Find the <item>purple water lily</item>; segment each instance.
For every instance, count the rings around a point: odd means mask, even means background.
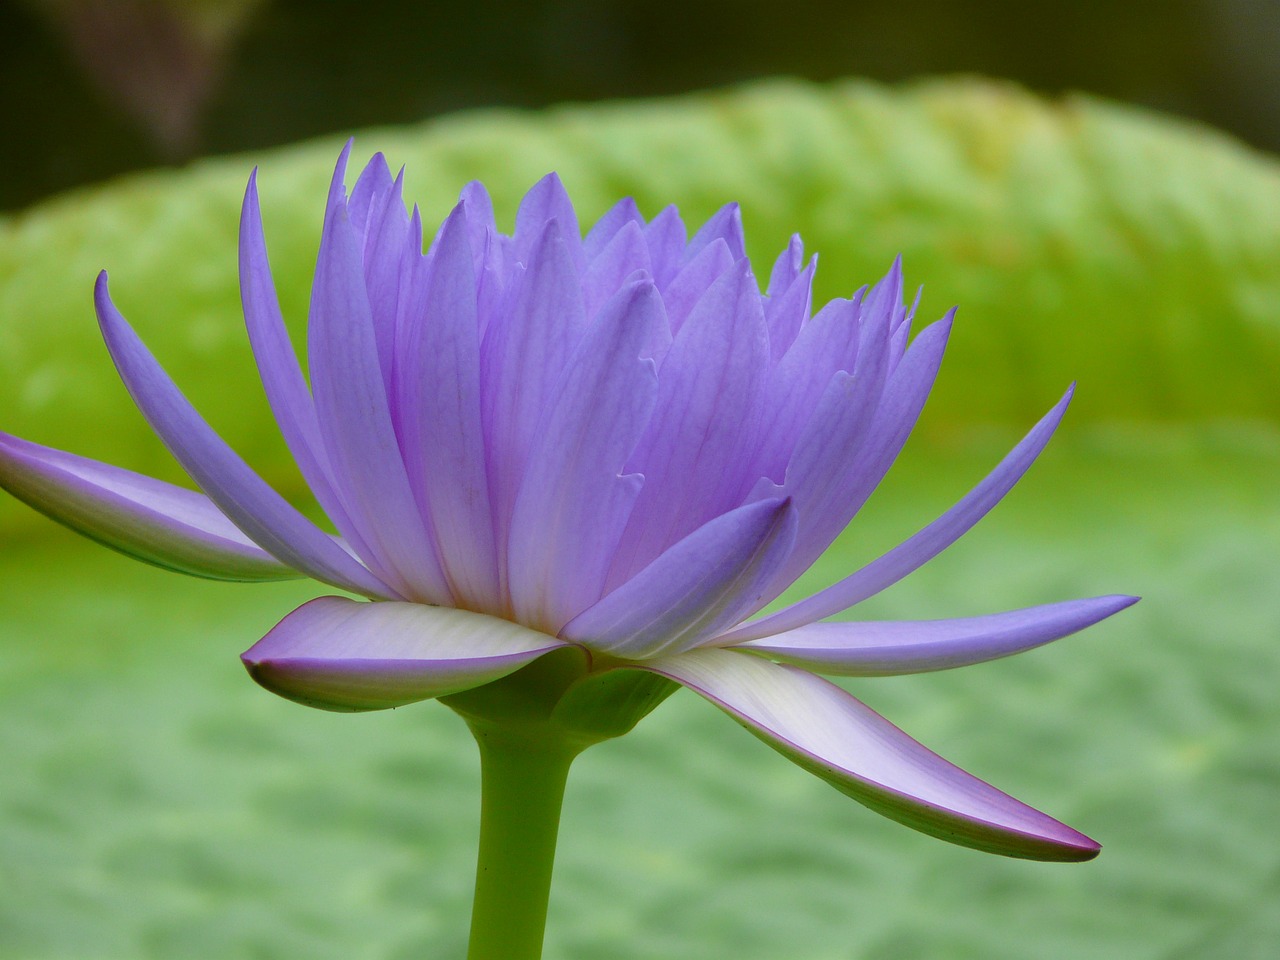
[[[861,507],[899,453],[931,389],[951,327],[951,314],[912,335],[898,263],[876,286],[812,311],[813,269],[796,237],[776,261],[763,295],[746,257],[738,208],[726,206],[689,239],[674,207],[646,222],[630,199],[616,204],[582,239],[573,207],[554,174],[537,183],[521,202],[513,236],[499,234],[484,187],[470,183],[424,253],[420,214],[407,211],[383,157],[375,156],[346,195],[344,150],[330,189],[311,302],[307,349],[308,385],[287,335],[272,283],[253,176],[243,204],[239,267],[247,330],[271,407],[290,450],[336,535],[314,524],[266,484],[198,415],[117,310],[100,275],[95,300],[104,340],[135,402],[202,493],[0,434],[0,484],[39,510],[105,544],[155,564],[203,577],[255,581],[306,576],[367,599],[322,596],[294,610],[243,656],[251,675],[266,688],[307,704],[341,710],[380,709],[443,696],[470,718],[483,714],[484,695],[558,656],[557,681],[529,681],[546,701],[541,716],[565,719],[577,690],[600,724],[596,740],[630,726],[674,681],[710,701],[778,751],[873,809],[936,837],[1013,857],[1082,861],[1098,853],[1096,842],[947,763],[820,675],[877,676],[950,668],[1007,656],[1065,636],[1127,607],[1134,598],[1110,595],[964,619],[905,622],[822,622],[902,579],[958,539],[1008,492],[1048,442],[1070,399],[1070,390],[983,481],[947,512],[885,555],[807,599],[763,616],[760,612],[811,566]]]

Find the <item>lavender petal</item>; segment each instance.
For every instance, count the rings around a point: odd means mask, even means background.
[[[383,379],[357,235],[347,213],[341,178],[347,156],[343,153],[332,182],[312,294],[308,344],[313,393],[320,429],[341,496],[371,552],[368,559],[404,598],[442,604],[451,600],[434,547],[412,494],[394,428],[386,385]]]
[[[320,597],[305,604],[288,615],[241,657],[252,677],[265,688],[291,700],[326,709],[344,711],[384,709],[455,693],[501,678],[565,643],[500,618],[458,609],[403,602],[363,602],[337,597]]]
[[[1073,386],[1059,401],[1005,457],[990,474],[944,514],[893,549],[847,577],[804,600],[727,633],[722,639],[728,643],[738,643],[783,633],[832,616],[872,596],[908,575],[948,547],[970,529],[1008,493],[1044,449],[1064,415],[1074,391]]]
[[[795,512],[786,500],[753,503],[715,518],[667,550],[638,574],[568,623],[560,634],[563,638],[628,659],[645,659],[689,649],[736,621],[758,600],[759,594],[790,550],[795,534]]]
[[[772,663],[729,650],[701,649],[646,663],[643,667],[683,684],[715,704],[775,750],[873,810],[917,830],[954,843],[1006,856],[1039,860],[1080,861],[1094,858],[1101,847],[1084,835],[992,787],[931,752],[836,685],[798,668]]]
[[[639,281],[619,292],[600,312],[567,365],[563,382],[548,408],[541,433],[534,444],[512,515],[508,570],[512,605],[517,619],[552,634],[601,597],[609,562],[640,488],[641,477],[620,475],[653,410],[657,381],[653,362],[640,356],[654,324],[662,322],[662,302],[651,281]]]
[[[151,355],[110,299],[105,271],[100,274],[95,289],[95,304],[103,337],[123,382],[150,425],[182,466],[221,511],[254,542],[284,564],[321,581],[365,596],[398,599],[398,593],[357,562],[342,546],[299,513],[247,466],[198,414]]]
[[[138,559],[179,572],[212,579],[242,581],[294,580],[302,576],[252,543],[205,495],[101,462],[37,444],[0,432],[0,486],[43,514],[96,541]]]
[[[813,623],[790,631],[730,647],[827,674],[851,676],[886,676],[949,669],[1009,656],[1054,641],[1092,625],[1137,602],[1136,597],[1114,595],[1049,604],[986,616],[925,621],[865,621]]]

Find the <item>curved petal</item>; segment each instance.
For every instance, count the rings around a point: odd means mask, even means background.
[[[283,564],[254,544],[204,495],[121,468],[37,444],[0,432],[0,486],[43,514],[96,541],[135,558],[179,572],[212,579],[246,581],[297,579],[303,575]]]
[[[1008,656],[1051,642],[1099,622],[1138,601],[1136,597],[1114,595],[1049,604],[991,615],[930,621],[844,622],[814,623],[780,634],[729,648],[754,653],[827,674],[855,676],[886,676],[949,669]]]
[[[748,505],[711,520],[660,555],[642,571],[567,624],[560,634],[566,639],[628,659],[643,659],[690,648],[740,617],[744,609],[750,609],[791,548],[796,528],[795,512],[788,500],[767,500]]]
[[[1007,856],[1038,860],[1081,861],[1095,857],[1101,846],[1084,835],[988,785],[928,750],[842,689],[806,671],[721,649],[701,649],[647,663],[644,667],[685,685],[706,698],[786,757],[873,810],[920,831],[957,844]]]
[[[242,207],[239,238],[239,271],[242,305],[249,339],[267,399],[288,448],[311,491],[328,517],[358,553],[369,553],[333,487],[331,468],[322,442],[314,405],[282,316],[269,265],[256,182],[256,168],[250,176]]]
[[[393,422],[391,406],[380,365],[374,319],[361,259],[360,240],[349,218],[342,183],[348,151],[344,149],[332,180],[313,284],[308,331],[308,352],[313,394],[320,432],[332,467],[335,486],[371,552],[366,560],[405,597],[426,602],[445,602],[452,599],[442,573],[436,551],[412,492]]]
[[[1074,385],[989,475],[944,514],[899,545],[849,576],[806,599],[727,633],[720,639],[727,644],[740,643],[783,633],[837,614],[897,582],[943,551],[970,529],[1008,493],[1044,449],[1065,412],[1073,394]]]
[[[103,337],[123,382],[145,418],[180,464],[225,515],[252,540],[283,563],[315,579],[370,597],[395,598],[395,592],[353,558],[341,545],[297,511],[255,473],[204,421],[166,374],[110,300],[105,271],[100,274],[95,289],[95,304]]]
[[[767,600],[777,596],[809,568],[856,515],[892,465],[918,419],[939,370],[952,325],[952,313],[920,332],[898,369],[888,376],[889,358],[884,336],[889,320],[888,311],[867,306],[862,315],[862,339],[852,380],[845,383],[850,399],[846,409],[827,407],[827,401],[839,398],[824,394],[823,402],[803,430],[789,462],[782,490],[795,498],[801,521],[796,547],[770,589]],[[829,418],[833,434],[829,440],[823,431]],[[835,375],[833,387],[842,383],[842,374]]]
[[[241,657],[254,681],[281,696],[311,706],[340,711],[358,711],[388,708],[455,693],[501,678],[566,643],[502,619],[459,609],[402,602],[365,602],[336,597],[320,597],[296,608]]]

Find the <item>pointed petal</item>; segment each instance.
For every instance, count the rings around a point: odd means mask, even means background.
[[[368,551],[333,486],[330,466],[321,438],[313,401],[303,376],[280,310],[268,260],[254,169],[249,180],[242,208],[239,243],[239,266],[242,304],[250,343],[270,407],[288,447],[304,478],[325,513],[359,555]]]
[[[635,223],[641,228],[645,228],[645,222],[633,198],[625,197],[620,200],[593,225],[583,241],[584,250],[589,264],[607,247],[619,231],[629,223]]]
[[[520,262],[528,264],[531,251],[537,245],[546,225],[553,220],[558,222],[565,247],[577,275],[581,275],[586,263],[577,216],[570,198],[557,174],[551,172],[537,182],[525,195],[518,208],[513,238],[515,258]]]
[[[688,687],[714,703],[772,748],[859,802],[914,829],[957,844],[1007,856],[1038,860],[1079,861],[1096,857],[1100,845],[1071,828],[997,790],[928,750],[842,689],[804,670],[721,649],[700,649],[643,665]]]
[[[405,262],[412,262],[405,254],[421,255],[421,240],[412,235],[410,219],[402,199],[403,171],[375,196],[362,235],[363,267],[377,353],[383,382],[389,386],[393,381],[397,352],[397,337],[396,324]],[[361,238],[360,230],[353,221],[353,231]]]
[[[103,337],[123,382],[150,425],[181,465],[224,514],[254,542],[283,563],[318,580],[371,597],[395,598],[397,593],[358,563],[339,543],[318,528],[275,492],[209,427],[173,383],[109,299],[106,271],[100,274],[95,290],[95,304]]]
[[[938,372],[951,327],[950,315],[926,328],[915,339],[907,356],[889,379],[872,414],[868,403],[858,399],[884,378],[887,354],[882,338],[860,345],[857,372],[847,387],[852,402],[846,407],[818,408],[837,423],[836,442],[824,439],[822,423],[817,412],[797,443],[781,492],[767,486],[759,492],[768,497],[780,492],[793,496],[802,520],[795,549],[768,593],[776,597],[813,563],[855,516],[892,465],[919,417]],[[844,374],[837,374],[834,385],[838,386]]]
[[[677,274],[661,288],[664,302],[673,334],[680,329],[691,312],[716,281],[734,266],[735,262],[728,246],[723,240],[717,239],[702,249],[701,253],[686,265],[682,266]],[[659,266],[655,261],[654,266],[656,272]]]
[[[516,619],[553,633],[601,597],[609,563],[640,488],[641,477],[620,475],[653,410],[657,381],[653,361],[641,358],[641,350],[650,339],[652,325],[661,321],[662,303],[651,281],[640,281],[621,291],[600,312],[568,364],[558,394],[549,407],[541,434],[535,442],[512,516],[509,555],[510,594]]]
[[[213,505],[205,495],[104,463],[40,445],[0,432],[0,486],[43,514],[96,541],[138,559],[179,572],[212,579],[244,581],[297,579],[302,575],[284,565],[253,543]]]
[[[1065,412],[1073,393],[1073,386],[990,474],[944,514],[899,545],[849,576],[804,600],[729,632],[722,639],[728,643],[738,643],[779,634],[836,615],[897,582],[943,551],[970,529],[1008,493],[1044,449]]]
[[[790,287],[799,274],[803,265],[803,241],[799,234],[792,234],[787,246],[778,256],[771,271],[766,294],[771,298],[779,297]]]
[[[817,260],[816,255],[808,265],[786,289],[776,294],[771,294],[765,306],[765,313],[769,331],[772,358],[776,362],[781,359],[795,340],[810,316],[812,305],[812,284],[816,272]]]
[[[367,559],[405,598],[444,603],[452,599],[410,487],[395,431],[379,360],[374,327],[356,233],[348,217],[342,183],[344,155],[333,177],[313,286],[308,341],[312,387],[320,429],[342,499],[371,551]]]
[[[653,270],[654,279],[660,290],[666,296],[668,286],[679,271],[686,244],[686,230],[675,205],[669,205],[647,224],[644,231]]]
[[[745,239],[740,208],[737,203],[729,203],[716,212],[690,240],[684,254],[685,263],[692,261],[706,247],[718,239],[723,241],[727,244],[732,260],[736,262],[746,257]]]
[[[839,622],[814,623],[787,632],[731,647],[827,674],[854,676],[887,676],[940,670],[983,662],[1020,653],[1084,629],[1137,602],[1136,597],[1114,595],[1049,604],[992,615],[931,621]]]
[[[622,287],[627,279],[639,271],[651,276],[651,265],[646,241],[640,224],[633,221],[624,224],[598,256],[591,261],[584,273],[581,281],[585,309],[587,317],[593,317],[600,307]]]
[[[785,499],[754,503],[715,518],[664,552],[642,571],[567,624],[560,636],[595,650],[604,650],[625,659],[643,659],[686,650],[741,618],[743,611],[752,607],[793,543],[796,523],[794,510]]]
[[[416,456],[408,464],[409,476],[440,547],[441,562],[453,596],[468,609],[500,609],[497,568],[481,415],[480,367],[476,288],[464,203],[458,203],[440,231],[424,284],[421,301],[408,317],[399,400],[405,436],[415,439],[408,447]]]
[[[499,618],[452,608],[400,602],[363,602],[337,597],[319,597],[294,610],[241,657],[252,677],[266,689],[306,705],[341,711],[384,709],[455,693],[501,678],[565,643]]]

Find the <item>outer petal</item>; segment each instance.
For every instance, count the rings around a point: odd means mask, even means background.
[[[0,486],[47,516],[96,541],[145,562],[192,575],[216,579],[244,581],[296,579],[302,576],[255,545],[202,494],[110,465],[37,444],[0,432]]]
[[[1138,601],[1136,597],[1114,595],[1049,604],[987,616],[929,621],[845,622],[813,623],[788,632],[731,647],[811,669],[821,673],[854,676],[886,676],[947,669],[1004,657],[1051,642],[1099,622]]]
[[[791,548],[796,528],[795,511],[787,500],[771,500],[747,505],[710,521],[659,556],[649,566],[566,625],[560,636],[626,659],[642,659],[691,648],[735,621],[759,599],[759,595]]]
[[[565,643],[559,640],[496,617],[453,608],[401,602],[363,602],[335,597],[319,597],[293,611],[241,657],[256,682],[285,698],[325,709],[352,711],[382,709],[455,693],[501,678]]]
[[[644,664],[651,670],[687,686],[715,704],[774,749],[873,810],[923,832],[957,844],[1007,856],[1041,860],[1078,861],[1094,858],[1101,846],[1075,830],[995,789],[928,750],[836,685],[798,668],[772,663],[729,650],[701,649]]]
[[[321,438],[314,406],[281,314],[268,260],[254,170],[250,177],[243,202],[239,241],[239,258],[241,297],[248,335],[268,401],[287,445],[309,487],[325,513],[356,551],[367,555],[368,551],[333,486],[331,468]]]
[[[1004,497],[1044,449],[1061,419],[1072,396],[1073,387],[1037,424],[991,473],[948,511],[907,540],[846,578],[804,600],[727,633],[722,639],[726,643],[737,643],[780,634],[834,615],[872,596],[911,573],[960,538]]]
[[[95,304],[104,339],[125,385],[146,419],[181,465],[225,515],[262,548],[287,565],[321,581],[368,596],[394,598],[394,591],[357,562],[341,545],[318,528],[275,492],[207,425],[166,374],[109,299],[106,271],[99,275],[95,291]]]

